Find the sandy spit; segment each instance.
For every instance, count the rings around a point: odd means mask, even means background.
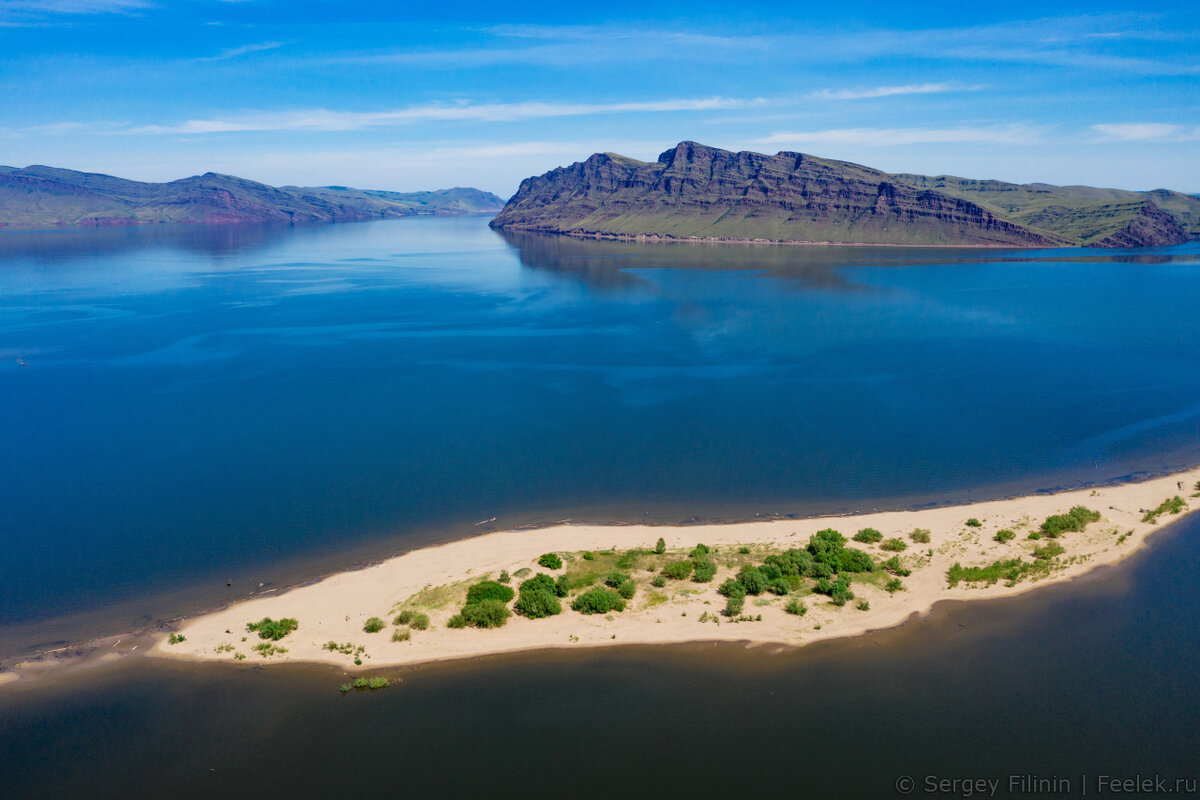
[[[233,661],[254,665],[301,661],[326,663],[357,670],[555,647],[730,641],[798,645],[895,626],[943,601],[1007,596],[1078,576],[1101,565],[1115,563],[1138,549],[1150,533],[1200,507],[1196,487],[1200,468],[1142,482],[946,507],[819,518],[686,526],[613,526],[564,524],[540,529],[497,532],[414,551],[360,570],[338,573],[313,584],[240,602],[218,611],[183,620],[176,630],[186,640],[168,645],[168,633],[157,634],[149,655],[177,659]],[[877,584],[853,584],[856,597],[869,601],[870,609],[831,606],[821,594],[803,597],[809,611],[801,618],[784,612],[785,597],[746,598],[745,613],[762,616],[760,621],[734,623],[716,615],[725,603],[715,588],[735,570],[723,565],[713,582],[669,581],[662,590],[651,587],[652,573],[639,566],[633,573],[639,589],[623,614],[584,616],[565,607],[562,615],[534,621],[515,616],[500,630],[448,629],[445,623],[460,608],[466,585],[486,576],[528,568],[537,573],[540,554],[652,547],[660,535],[677,555],[702,542],[720,549],[719,561],[750,545],[756,561],[768,550],[805,546],[813,533],[830,526],[849,536],[867,526],[908,543],[900,558],[912,571],[902,591],[890,594]],[[947,570],[953,563],[977,567],[1002,559],[1031,558],[1032,549],[1047,542],[1027,538],[1047,516],[1064,512],[1077,504],[1101,512],[1102,520],[1056,540],[1066,548],[1051,575],[1030,583],[948,586]],[[264,657],[252,649],[260,640],[245,624],[269,616],[298,618],[300,628],[278,643],[288,652]],[[421,594],[432,625],[404,642],[392,642],[394,609]],[[1177,494],[1189,503],[1181,515],[1163,515],[1156,524],[1141,521],[1145,513]],[[330,640],[364,647],[361,667],[353,663],[354,656],[322,649]],[[389,625],[380,633],[364,633],[364,621],[373,615],[386,619]],[[880,561],[894,555],[875,546],[849,542]],[[914,542],[909,535],[917,527],[931,531],[929,544]],[[999,543],[992,538],[1001,528],[1015,531],[1015,539]],[[981,527],[966,526],[969,518],[980,520]]]

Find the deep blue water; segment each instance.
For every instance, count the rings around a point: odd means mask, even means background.
[[[1148,252],[931,250],[864,248],[649,246],[495,234],[481,218],[404,220],[304,228],[234,228],[0,234],[0,645],[23,646],[72,635],[67,620],[112,607],[111,625],[223,600],[258,584],[384,552],[436,538],[559,518],[651,520],[821,512],[1009,493],[1200,463],[1200,246]]]

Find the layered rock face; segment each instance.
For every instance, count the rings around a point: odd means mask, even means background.
[[[493,222],[495,228],[614,238],[661,238],[804,242],[1045,247],[1080,243],[1073,236],[1016,222],[1003,213],[959,193],[925,187],[903,176],[895,176],[859,165],[784,151],[772,156],[746,152],[731,152],[685,141],[649,163],[610,154],[596,154],[584,161],[527,179]],[[1142,246],[1117,242],[1174,243],[1175,231],[1153,211],[1147,211],[1123,239],[1114,228],[1109,246]]]

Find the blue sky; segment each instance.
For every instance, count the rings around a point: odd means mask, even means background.
[[[211,170],[276,184],[339,184],[401,191],[470,184],[509,196],[521,178],[607,150],[650,160],[682,139],[771,153],[786,149],[854,161],[889,171],[1200,192],[1200,3],[1160,4],[1151,12],[1128,3],[787,3],[437,3],[315,2],[263,0],[0,0],[0,164],[40,163],[148,180],[167,180]]]

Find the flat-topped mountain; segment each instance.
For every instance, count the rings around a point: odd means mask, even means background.
[[[210,173],[165,183],[138,182],[105,175],[39,166],[22,168],[0,167],[0,227],[103,226],[177,222],[202,223],[255,222],[315,222],[348,221],[419,214],[457,214],[493,212],[503,206],[501,197],[469,187],[410,193],[363,190],[341,187],[275,187],[232,176]]]
[[[865,166],[789,152],[770,155],[728,151],[684,141],[649,163],[606,152],[525,180],[491,224],[497,228],[608,238],[706,239],[744,241],[858,243],[867,244],[1136,247],[1179,244],[1200,237],[1200,204],[1195,197],[1165,190],[1143,192],[1000,182],[886,173]]]

